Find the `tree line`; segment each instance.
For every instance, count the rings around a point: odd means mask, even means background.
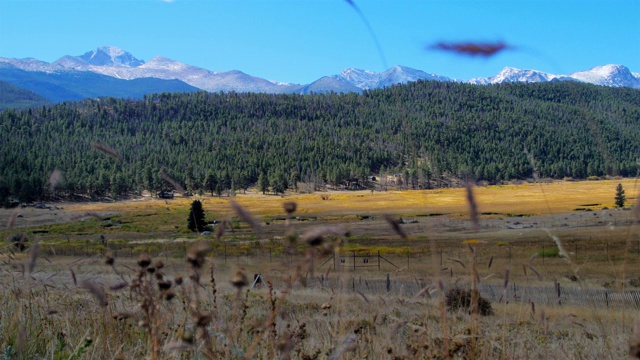
[[[361,93],[296,95],[244,93],[167,93],[148,95],[139,101],[108,98],[63,103],[24,110],[7,110],[0,113],[0,200],[17,199],[24,202],[61,197],[88,196],[93,198],[126,196],[148,190],[152,192],[180,187],[187,191],[220,194],[243,191],[254,185],[262,191],[280,193],[304,183],[363,187],[372,186],[372,176],[380,183],[388,180],[387,173],[407,188],[427,188],[447,185],[452,178],[494,182],[538,176],[553,178],[573,177],[578,179],[605,175],[636,176],[640,142],[640,91],[626,88],[611,88],[571,82],[482,86],[445,82],[419,81]],[[62,173],[62,179],[53,183],[50,178],[55,169]]]

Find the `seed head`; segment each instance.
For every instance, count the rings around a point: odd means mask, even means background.
[[[205,327],[211,322],[212,318],[213,317],[209,314],[202,314],[198,313],[197,315],[196,313],[195,320],[196,326],[201,327]]]
[[[166,290],[170,288],[171,288],[172,284],[173,283],[169,280],[165,280],[167,281],[160,281],[158,282],[158,286],[160,290]]]
[[[232,276],[231,284],[237,288],[240,289],[243,287],[248,285],[248,281],[245,272],[244,268],[241,268],[237,269],[233,277]]]
[[[137,263],[140,267],[144,268],[148,267],[151,263],[151,259],[148,255],[144,254],[142,256],[141,254],[137,262]]]
[[[198,269],[202,267],[205,261],[205,256],[209,251],[209,247],[204,244],[200,244],[192,247],[187,253],[186,258],[187,262],[191,264],[192,268]]]
[[[283,207],[286,213],[289,214],[290,214],[294,213],[297,209],[297,203],[293,202],[285,202],[283,205]]]
[[[176,296],[175,292],[171,291],[172,290],[168,290],[164,292],[163,296],[166,301],[170,301]]]

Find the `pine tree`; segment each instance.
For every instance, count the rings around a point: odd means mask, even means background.
[[[213,171],[209,171],[206,175],[204,180],[204,184],[203,184],[206,190],[210,191],[211,195],[212,197],[216,189],[218,184],[218,180],[215,174]]]
[[[266,194],[266,192],[269,188],[269,180],[267,176],[263,173],[260,173],[259,177],[258,178],[258,186],[260,190],[264,194]]]
[[[269,182],[275,194],[282,193],[287,189],[288,183],[287,185],[287,180],[282,171],[278,170],[277,170],[271,174]]]
[[[624,206],[626,199],[625,192],[622,185],[618,184],[616,188],[615,203],[616,207],[624,207]]]
[[[198,200],[194,200],[191,205],[191,207],[188,218],[188,228],[192,231],[196,231],[200,232],[204,230],[206,226],[204,208],[203,210],[202,203]]]

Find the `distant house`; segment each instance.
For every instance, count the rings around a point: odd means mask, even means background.
[[[158,198],[165,199],[173,199],[174,197],[174,192],[172,191],[161,191],[157,193]]]

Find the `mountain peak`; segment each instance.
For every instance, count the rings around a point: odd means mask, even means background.
[[[397,84],[401,84],[413,81],[421,80],[428,80],[449,81],[451,80],[445,77],[427,73],[423,71],[410,68],[405,66],[396,65],[382,72],[378,72],[351,68],[344,69],[340,74],[334,76],[334,77],[363,90],[372,89],[391,86]]]
[[[88,52],[78,57],[91,65],[100,66],[115,66],[136,67],[144,64],[144,61],[137,59],[131,54],[117,47],[111,46],[101,46],[96,50]]]
[[[572,73],[570,76],[581,81],[599,85],[617,87],[629,86],[635,88],[640,88],[640,79],[635,76],[627,67],[622,65],[608,64],[609,65],[597,66],[586,71],[576,72]]]
[[[379,74],[373,71],[357,69],[355,68],[347,68],[342,71],[337,77],[351,85],[361,89],[369,89],[374,88],[376,84],[379,80]]]
[[[475,78],[470,80],[469,83],[483,85],[501,83],[524,82],[528,83],[553,81],[557,76],[555,75],[535,70],[525,69],[520,69],[513,67],[504,67],[497,75],[487,78]]]

